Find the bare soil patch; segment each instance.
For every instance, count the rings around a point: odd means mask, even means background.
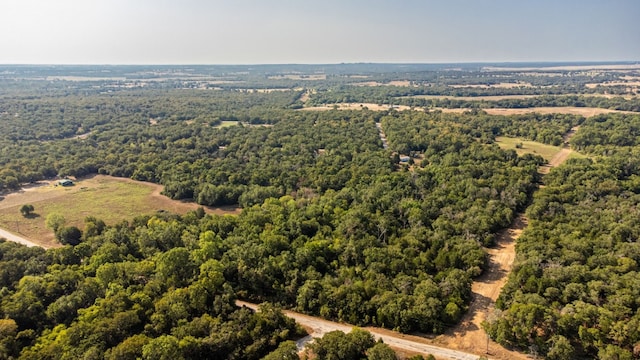
[[[528,355],[508,350],[489,339],[486,333],[482,328],[482,323],[491,315],[495,308],[495,302],[507,280],[515,259],[515,243],[527,225],[527,218],[522,214],[518,214],[510,227],[501,231],[497,237],[496,246],[486,250],[489,257],[488,269],[472,283],[472,300],[468,311],[458,325],[435,339],[434,343],[450,348],[475,353],[486,353],[497,359],[528,359]],[[564,147],[550,160],[548,166],[540,167],[539,172],[546,173],[552,167],[561,165],[572,153],[571,149]],[[564,137],[565,144],[567,144],[580,127],[573,127]]]
[[[492,358],[503,359],[528,359],[526,355],[505,349],[500,345],[490,340],[481,325],[495,308],[495,302],[510,273],[515,257],[515,241],[521,234],[527,223],[526,217],[520,213],[514,221],[510,228],[504,230],[498,235],[496,246],[487,250],[489,257],[488,269],[472,283],[472,301],[469,309],[459,324],[434,340],[434,343],[450,348],[478,354],[489,353]]]
[[[298,100],[304,104],[305,103],[310,99],[311,92],[308,90],[302,94]]]

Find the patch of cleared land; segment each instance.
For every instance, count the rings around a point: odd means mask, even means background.
[[[370,103],[339,103],[337,104],[330,104],[322,106],[308,107],[303,108],[299,110],[312,111],[324,111],[336,109],[337,110],[363,110],[366,108],[373,111],[383,111],[392,109],[392,108],[400,111],[412,109],[408,106],[402,105],[382,105]]]
[[[297,80],[326,80],[326,74],[287,74],[285,75],[279,75],[269,76],[268,79],[276,80],[280,79]]]
[[[636,113],[634,112],[597,108],[582,107],[535,107],[531,108],[515,108],[511,109],[501,108],[487,108],[477,109],[492,115],[514,115],[531,113],[552,114],[557,113],[579,115],[586,117],[610,113]],[[334,109],[341,110],[363,110],[366,108],[373,111],[384,111],[392,109],[392,105],[383,105],[368,103],[339,103],[337,104],[331,104],[320,106],[306,107],[299,110],[306,111],[325,111]],[[463,113],[475,110],[468,108],[444,108],[434,107],[430,108],[414,107],[415,110],[439,111],[450,113]],[[393,109],[400,111],[412,109],[411,107],[403,105],[393,105]]]
[[[594,70],[631,70],[640,69],[640,64],[612,64],[608,65],[604,64],[605,65],[579,65],[561,66],[539,67],[499,67],[489,66],[483,67],[483,70],[488,71],[533,71],[537,70],[558,71],[571,71]]]
[[[181,214],[197,209],[198,204],[172,200],[160,194],[163,187],[157,184],[101,175],[93,177],[79,180],[71,187],[54,186],[55,182],[45,182],[5,196],[0,202],[0,227],[8,230],[15,234],[29,239],[35,243],[49,247],[60,246],[55,240],[52,231],[45,227],[46,217],[51,213],[60,213],[67,221],[67,225],[74,225],[83,230],[86,216],[93,216],[104,221],[108,224],[114,224],[124,220],[130,220],[139,215],[153,214],[160,210]],[[224,214],[238,214],[241,210],[235,207],[215,208],[204,207],[207,213]],[[22,216],[18,209],[25,204],[32,204],[35,209],[35,216],[28,218]]]
[[[613,82],[593,83],[585,84],[585,87],[590,88],[594,88],[598,86],[622,86],[639,87],[640,85],[640,81],[615,81]]]
[[[599,108],[581,107],[535,107],[531,108],[519,108],[515,109],[491,108],[481,109],[492,115],[504,115],[525,114],[534,112],[544,114],[549,114],[558,113],[578,115],[588,117],[602,114],[615,113],[635,113],[632,112]],[[447,111],[444,108],[443,111]]]
[[[562,148],[557,146],[549,145],[533,141],[517,138],[500,136],[496,138],[495,142],[503,149],[508,150],[515,150],[519,156],[526,154],[533,154],[542,156],[547,161],[549,161],[560,152]],[[515,146],[519,144],[523,145],[519,148]]]
[[[415,98],[428,99],[449,99],[454,100],[477,101],[494,101],[510,99],[527,99],[539,97],[541,95],[498,95],[476,96],[462,96],[440,95],[416,95],[411,97]]]
[[[421,95],[409,96],[407,97],[426,99],[446,99],[453,100],[476,101],[494,101],[516,99],[527,99],[553,96],[551,97],[574,96],[597,97],[613,98],[620,97],[628,99],[634,98],[634,95],[630,94],[621,95],[596,93],[582,94],[573,93],[571,94],[549,95],[492,95],[470,96],[437,95]]]
[[[510,228],[505,229],[498,234],[495,247],[486,250],[490,259],[488,269],[472,283],[472,301],[469,309],[458,325],[450,329],[444,334],[435,338],[434,343],[448,348],[471,352],[478,354],[489,353],[494,359],[530,359],[527,355],[509,350],[488,339],[487,335],[481,327],[482,323],[493,310],[496,301],[511,269],[515,258],[515,242],[527,225],[527,218],[520,214],[514,221]]]
[[[353,83],[349,85],[358,86],[368,86],[372,87],[381,86],[387,86],[408,87],[415,87],[418,85],[412,85],[411,81],[407,80],[393,80],[395,81],[391,81],[384,83],[379,82],[375,81],[363,82]]]
[[[498,88],[505,88],[507,89],[523,87],[533,87],[532,83],[524,82],[520,82],[516,83],[509,83],[487,84],[459,84],[449,85],[449,87],[456,88],[479,88],[483,89]]]
[[[221,121],[221,123],[220,124],[215,126],[217,128],[221,128],[234,126],[239,124],[239,122],[237,121]]]

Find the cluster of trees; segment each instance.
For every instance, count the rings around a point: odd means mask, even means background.
[[[571,145],[578,150],[600,155],[605,155],[610,154],[612,150],[620,147],[629,148],[634,148],[640,145],[640,115],[634,114],[605,114],[597,116],[591,117],[585,121],[584,125],[580,130],[571,140]]]
[[[190,252],[182,246],[148,257],[127,250],[132,244],[125,239],[130,231],[123,225],[108,229],[82,245],[46,251],[36,248],[29,248],[0,240],[0,276],[2,291],[0,298],[0,357],[7,359],[140,359],[197,359],[206,358],[259,359],[277,348],[279,343],[301,335],[295,324],[276,307],[265,303],[258,312],[234,306],[235,294],[223,275],[223,268],[218,261],[192,258]]]
[[[226,199],[244,201],[246,207],[240,216],[205,216],[202,211],[181,216],[165,215],[135,218],[132,222],[108,226],[96,219],[88,218],[79,241],[68,242],[72,245],[31,255],[20,261],[4,255],[0,260],[26,263],[14,268],[4,267],[5,289],[0,293],[1,317],[12,323],[6,339],[10,356],[28,358],[36,354],[69,354],[70,359],[103,354],[108,358],[154,357],[161,348],[173,357],[196,358],[205,352],[235,358],[257,358],[271,351],[296,331],[276,310],[253,314],[232,305],[235,298],[274,303],[308,313],[362,325],[371,324],[407,331],[440,332],[460,319],[469,304],[471,279],[481,273],[486,261],[481,245],[491,244],[496,231],[508,225],[536,187],[539,157],[522,157],[476,140],[465,127],[431,120],[428,130],[444,134],[425,150],[422,165],[413,171],[398,171],[389,150],[383,150],[374,122],[382,120],[392,149],[412,148],[417,137],[401,135],[426,113],[386,114],[366,111],[317,113],[289,112],[272,127],[191,128],[187,126],[147,126],[141,133],[110,137],[101,132],[89,139],[69,141],[91,154],[70,153],[96,163],[125,156],[138,159],[130,175],[167,183],[167,193]],[[215,145],[213,152],[200,152],[207,144],[204,132]],[[64,222],[51,220],[51,228],[65,229]],[[31,259],[41,259],[41,266],[32,270]],[[27,163],[35,157],[11,159]],[[176,182],[188,190],[179,194]],[[234,194],[234,187],[244,190]]]
[[[375,360],[396,360],[397,356],[392,349],[381,341],[376,342],[372,334],[364,330],[355,327],[352,331],[346,334],[341,331],[333,331],[326,334],[321,338],[316,339],[314,343],[311,344],[310,348],[314,355],[321,359],[360,360],[360,359]]]
[[[66,246],[46,251],[0,241],[0,358],[190,358],[215,357],[258,359],[286,355],[298,330],[279,310],[279,306],[358,325],[375,325],[406,331],[438,333],[459,320],[468,307],[472,278],[482,273],[487,258],[481,246],[492,245],[497,231],[511,224],[516,212],[525,209],[539,180],[540,157],[502,150],[492,142],[496,135],[520,136],[556,145],[568,129],[581,123],[584,131],[603,135],[585,136],[577,145],[591,150],[608,131],[635,131],[635,118],[584,119],[566,115],[490,116],[478,110],[466,113],[341,111],[308,112],[288,110],[297,100],[299,93],[202,92],[171,89],[150,91],[126,90],[112,94],[15,96],[0,95],[0,189],[14,189],[24,182],[60,175],[109,174],[164,184],[166,196],[212,205],[239,203],[245,208],[239,216],[209,216],[202,210],[182,215],[159,214],[110,225],[88,216],[83,230],[65,226],[64,219],[53,217],[46,222]],[[555,232],[530,240],[533,248],[558,234],[555,246],[528,254],[526,233],[523,253],[500,304],[505,314],[488,327],[494,339],[519,347],[532,342],[551,355],[569,349],[570,353],[631,352],[635,334],[620,335],[624,321],[632,325],[637,311],[635,275],[639,259],[631,239],[637,239],[634,206],[640,186],[636,152],[597,163],[582,161],[550,173],[546,187],[529,211],[533,230],[540,224]],[[357,358],[388,353],[383,345],[373,344],[358,332],[350,337],[335,334],[317,343],[318,355],[332,344]],[[554,333],[548,322],[584,308],[616,314],[566,319],[565,333]],[[258,314],[235,306],[236,297],[266,304]],[[393,152],[412,155],[415,165],[410,170],[395,163]],[[568,278],[552,270],[573,264],[580,275]],[[381,123],[390,147],[384,150],[375,123]],[[598,246],[582,247],[583,233],[596,239]],[[581,232],[562,235],[568,224],[575,224]],[[239,121],[239,126],[220,127],[220,121]],[[60,128],[47,134],[48,120]],[[570,332],[585,327],[579,340]],[[607,308],[609,294],[620,295]],[[587,228],[599,220],[598,231]],[[550,270],[550,280],[540,276]]]
[[[569,130],[583,122],[584,118],[580,116],[563,114],[542,114],[534,113],[508,116],[490,115],[481,110],[474,110],[459,114],[445,113],[437,110],[425,113],[419,112],[400,112],[392,111],[380,119],[388,133],[387,135],[394,146],[392,150],[405,154],[409,154],[413,152],[424,152],[429,153],[443,149],[443,140],[440,136],[453,136],[458,133],[478,139],[483,143],[493,143],[496,136],[505,136],[525,138],[543,143],[557,146],[562,145],[564,136]],[[455,131],[441,132],[443,128],[455,128]]]

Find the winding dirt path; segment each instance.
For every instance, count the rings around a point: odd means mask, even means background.
[[[518,352],[510,351],[490,340],[481,325],[495,308],[495,302],[499,295],[502,288],[505,284],[512,267],[515,257],[515,242],[527,225],[527,219],[523,214],[519,214],[514,221],[510,228],[502,230],[498,235],[495,246],[486,250],[489,256],[489,262],[487,270],[472,283],[472,301],[468,311],[457,326],[448,330],[445,334],[438,336],[433,343],[450,348],[478,354],[489,354],[496,359],[528,359],[526,355]]]
[[[482,322],[488,318],[495,308],[495,302],[507,280],[508,275],[511,271],[515,257],[515,243],[527,225],[527,219],[523,213],[517,215],[512,225],[498,234],[495,247],[486,249],[489,256],[489,262],[487,270],[472,283],[472,301],[468,311],[463,317],[459,324],[435,339],[434,343],[450,348],[478,354],[488,354],[498,359],[528,359],[526,355],[518,352],[510,351],[489,339],[482,327]],[[547,174],[551,168],[556,167],[565,162],[573,151],[568,146],[571,138],[580,127],[576,126],[563,136],[565,146],[546,164],[539,168],[540,173]]]

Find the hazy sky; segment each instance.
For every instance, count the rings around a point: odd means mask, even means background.
[[[0,0],[0,64],[230,64],[377,62],[479,62],[502,61],[578,61],[640,60],[640,0],[304,0]]]

